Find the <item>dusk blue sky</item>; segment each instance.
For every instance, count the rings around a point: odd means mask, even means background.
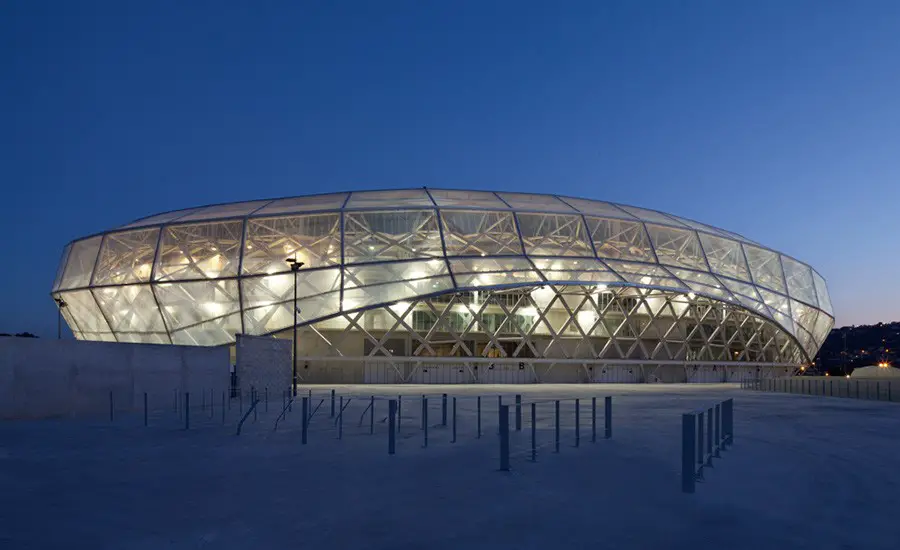
[[[6,0],[0,4],[0,172],[3,188],[0,332],[29,331],[55,337],[57,315],[49,293],[62,249],[68,241],[157,212],[202,204],[355,189],[420,186],[551,192],[616,201],[664,210],[732,230],[814,265],[829,282],[839,326],[900,319],[898,220],[900,209],[900,1],[513,1],[178,2]]]

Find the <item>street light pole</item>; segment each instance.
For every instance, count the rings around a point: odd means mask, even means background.
[[[297,301],[297,275],[299,271],[303,266],[305,262],[297,261],[296,256],[286,260],[293,274],[293,300],[292,305],[294,318],[293,323],[292,363],[292,396],[296,397],[297,393],[297,318],[298,314]]]
[[[58,340],[61,340],[61,335],[62,313],[62,309],[67,306],[66,302],[60,298],[54,298],[54,300],[58,306]]]

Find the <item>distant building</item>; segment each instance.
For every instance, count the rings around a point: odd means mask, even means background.
[[[875,365],[862,367],[854,369],[851,374],[851,378],[866,379],[900,379],[900,369],[882,364],[884,365]]]
[[[237,333],[291,338],[296,305],[300,330],[297,361],[306,380],[318,380],[317,367],[329,356],[330,381],[421,381],[426,371],[458,381],[558,381],[721,380],[778,374],[811,362],[835,322],[825,280],[810,266],[728,231],[654,210],[570,197],[502,192],[408,189],[340,193],[199,207],[150,216],[104,233],[76,240],[66,247],[51,295],[64,300],[63,315],[77,339],[212,346],[233,344]],[[295,277],[285,260],[290,257],[305,264]]]

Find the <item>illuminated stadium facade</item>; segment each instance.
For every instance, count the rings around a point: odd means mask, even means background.
[[[75,337],[86,340],[214,346],[233,344],[237,333],[291,338],[294,324],[293,295],[297,295],[299,373],[305,381],[386,382],[711,381],[787,373],[811,361],[833,325],[833,312],[824,279],[808,265],[730,232],[661,212],[604,202],[559,196],[479,191],[409,189],[342,193],[208,206],[159,214],[104,233],[75,241],[66,247],[52,293]],[[305,264],[295,276],[286,260],[292,257]]]

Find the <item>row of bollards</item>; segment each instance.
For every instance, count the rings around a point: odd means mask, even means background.
[[[733,399],[728,399],[708,408],[682,414],[682,492],[691,493],[695,492],[696,481],[703,478],[703,469],[712,466],[713,458],[720,458],[720,451],[726,449],[733,444]]]

